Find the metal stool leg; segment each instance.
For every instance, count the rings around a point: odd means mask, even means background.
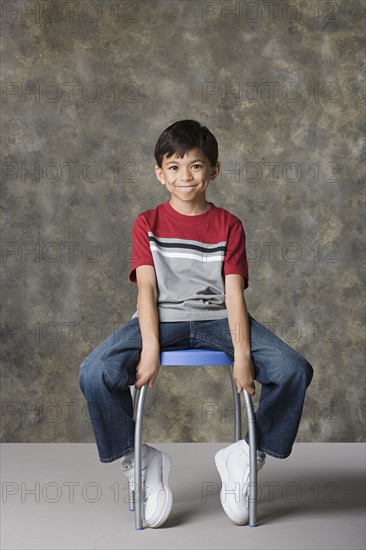
[[[251,396],[246,390],[243,390],[247,412],[249,437],[250,461],[250,482],[249,505],[249,527],[256,527],[257,501],[257,450],[256,431],[254,411]]]
[[[133,386],[129,386],[133,405],[134,417],[135,419],[136,406],[139,390],[138,391],[134,385]]]
[[[148,384],[146,384],[139,390],[136,405],[135,431],[134,454],[135,452],[134,467],[134,484],[135,506],[135,526],[136,530],[143,530],[142,490],[142,430],[144,406]]]
[[[129,493],[128,497],[129,503],[129,511],[134,512],[135,510],[135,499],[134,482],[130,480],[129,483]],[[134,385],[129,386],[129,387],[133,404],[133,417],[135,420],[136,408],[136,404],[138,397],[139,392]]]
[[[233,365],[228,365],[229,372],[230,374],[231,384],[234,402],[235,412],[234,440],[235,442],[240,440],[242,432],[241,417],[241,404],[240,393],[237,392],[236,386],[233,375]]]

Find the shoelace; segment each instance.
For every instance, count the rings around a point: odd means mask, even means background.
[[[125,461],[126,462],[121,462],[121,469],[122,471],[126,471],[130,469],[133,465],[133,462]]]
[[[247,463],[243,461],[241,457],[239,458],[241,466],[246,472],[245,478],[243,479],[242,488],[242,494],[245,501],[247,503],[249,498],[250,482],[249,484],[250,478],[250,468],[249,468]],[[264,464],[265,462],[265,458],[260,456],[257,456],[257,471],[259,471]]]

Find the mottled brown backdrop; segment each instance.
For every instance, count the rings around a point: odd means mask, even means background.
[[[364,153],[365,2],[361,1],[187,1],[138,1],[80,0],[76,2],[2,1],[2,12],[2,405],[1,426],[3,442],[94,442],[78,380],[78,366],[92,349],[132,316],[136,303],[136,287],[128,281],[131,226],[137,214],[168,199],[163,187],[155,180],[153,150],[160,131],[176,120],[193,117],[209,127],[219,139],[222,175],[210,185],[207,199],[241,217],[247,234],[250,280],[246,298],[251,314],[306,357],[316,370],[307,395],[298,441],[363,441],[364,357],[363,231],[364,219],[362,196]],[[229,379],[225,368],[166,368],[160,372],[155,388],[148,393],[144,438],[149,441],[231,441],[233,416]]]

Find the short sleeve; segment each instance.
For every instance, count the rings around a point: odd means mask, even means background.
[[[129,280],[134,283],[136,283],[136,268],[142,265],[150,265],[154,266],[154,263],[150,247],[147,224],[146,220],[142,215],[138,215],[134,223],[132,229],[132,250],[130,271],[129,276]]]
[[[231,274],[238,274],[243,276],[244,280],[244,289],[249,286],[248,264],[246,252],[246,238],[243,226],[240,220],[238,218],[231,226],[229,232],[228,240],[225,253],[223,270],[225,276]]]

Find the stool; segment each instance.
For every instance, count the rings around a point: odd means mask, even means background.
[[[225,352],[201,349],[184,349],[186,350],[160,351],[160,366],[228,366],[230,375],[233,396],[235,407],[235,421],[234,440],[238,441],[241,437],[241,404],[240,395],[237,391],[233,375],[233,362]],[[137,391],[134,386],[131,388],[134,404],[135,426],[135,440],[134,449],[135,453],[134,468],[134,485],[135,489],[130,496],[130,510],[135,512],[135,527],[137,531],[143,529],[142,498],[142,430],[144,406],[148,385],[147,383]],[[244,389],[245,404],[247,409],[249,444],[250,474],[249,521],[249,527],[256,527],[257,497],[257,451],[255,419],[251,395]]]

